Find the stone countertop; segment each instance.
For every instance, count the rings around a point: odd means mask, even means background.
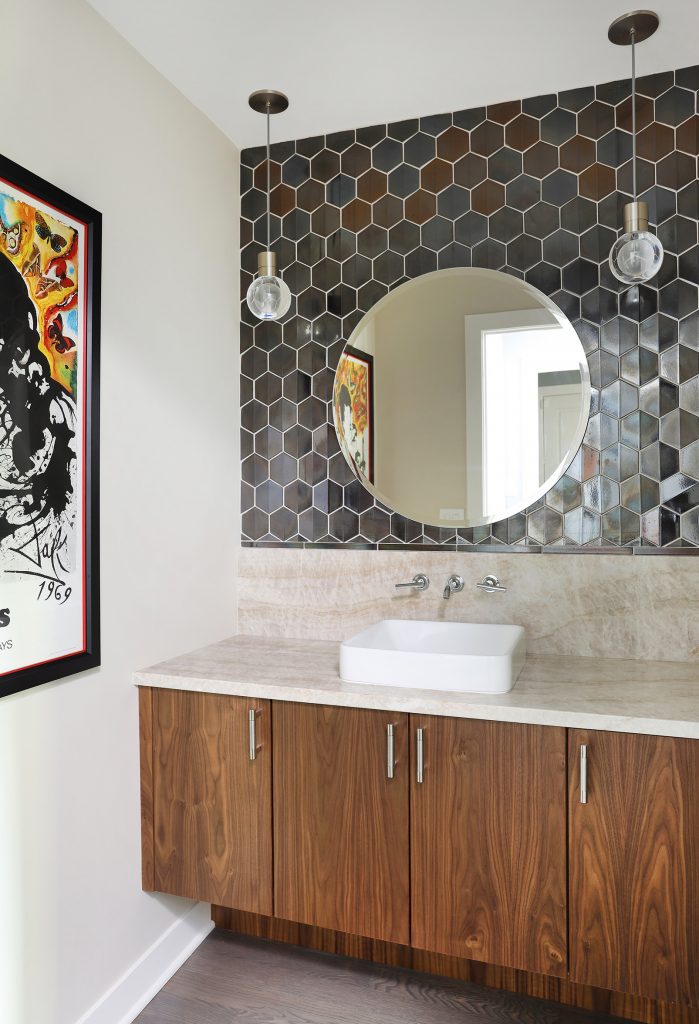
[[[136,685],[298,702],[404,712],[699,739],[699,665],[682,662],[650,662],[565,656],[528,658],[514,689],[506,694],[477,694],[344,683],[339,676],[339,643],[332,641],[299,640],[240,635],[180,656],[135,673]]]

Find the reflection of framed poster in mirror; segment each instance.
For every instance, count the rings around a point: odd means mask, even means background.
[[[101,214],[8,159],[0,158],[0,697],[99,665],[98,415]]]
[[[334,412],[336,427],[344,440],[346,452],[350,455],[357,473],[371,484],[374,480],[374,383],[373,378],[374,360],[371,354],[346,345],[337,368],[334,389]]]

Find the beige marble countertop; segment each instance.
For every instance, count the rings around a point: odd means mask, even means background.
[[[693,738],[699,739],[699,665],[676,662],[648,662],[563,656],[529,658],[513,690],[504,695],[488,695],[344,683],[339,677],[339,646],[338,642],[284,639],[240,635],[169,660],[134,674],[136,685],[308,703],[400,711],[424,714]]]

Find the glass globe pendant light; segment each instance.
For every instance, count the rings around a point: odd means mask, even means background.
[[[618,18],[609,27],[608,38],[615,45],[631,45],[632,84],[631,95],[632,129],[632,179],[633,201],[624,206],[624,232],[613,245],[609,257],[609,266],[615,277],[625,284],[631,285],[647,282],[656,275],[662,264],[664,252],[661,242],[648,228],[648,204],[637,200],[636,133],[636,88],[635,45],[651,36],[656,30],[659,24],[658,16],[652,11],[636,11]]]
[[[262,320],[278,320],[286,314],[291,304],[291,292],[278,273],[276,255],[270,247],[270,115],[279,113],[287,109],[289,102],[285,94],[272,90],[259,90],[251,94],[248,103],[254,111],[266,114],[267,134],[266,142],[267,204],[266,220],[267,224],[267,250],[258,254],[258,272],[248,289],[246,298],[248,306],[253,315]]]

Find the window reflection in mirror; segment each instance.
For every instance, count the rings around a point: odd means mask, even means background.
[[[552,486],[574,457],[583,437],[589,411],[590,389],[586,358],[576,333],[558,307],[530,286],[508,275],[486,270],[454,269],[426,275],[397,288],[374,307],[354,330],[337,368],[333,399],[335,424],[342,449],[355,474],[379,500],[410,519],[436,526],[474,526],[497,521],[524,509]]]

